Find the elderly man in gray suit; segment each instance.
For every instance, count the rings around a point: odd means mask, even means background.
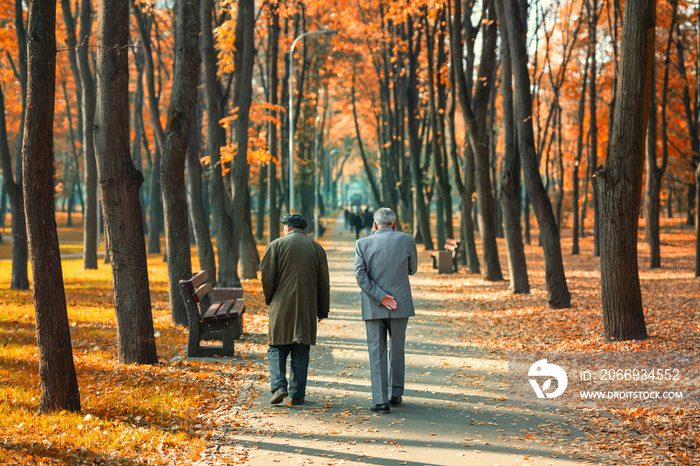
[[[373,218],[375,232],[370,236],[356,240],[354,272],[357,282],[362,291],[362,317],[365,322],[370,362],[372,392],[373,412],[385,414],[390,413],[390,406],[398,406],[402,402],[405,374],[405,358],[404,353],[406,329],[409,318],[415,315],[409,280],[409,276],[417,272],[417,252],[415,240],[411,235],[396,231],[396,215],[391,209],[383,207],[377,210]],[[387,346],[389,342],[389,348],[387,364]]]

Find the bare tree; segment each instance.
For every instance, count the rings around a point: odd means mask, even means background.
[[[53,128],[55,93],[56,48],[55,31],[56,0],[34,0],[29,5],[28,40],[28,75],[26,124],[23,136],[22,161],[24,174],[23,188],[32,271],[34,278],[34,300],[42,393],[38,411],[42,413],[56,410],[80,411],[80,398],[73,359],[58,237],[55,220],[54,197],[54,173]]]

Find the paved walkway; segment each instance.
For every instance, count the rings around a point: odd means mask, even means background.
[[[584,436],[581,423],[569,412],[548,411],[514,404],[506,399],[506,361],[498,354],[468,346],[468,336],[458,337],[456,330],[442,323],[439,298],[424,291],[436,272],[420,272],[411,279],[418,316],[410,320],[407,335],[407,381],[403,404],[388,415],[378,415],[370,412],[371,396],[364,326],[360,316],[360,292],[353,275],[354,235],[343,229],[341,219],[332,224],[322,242],[328,253],[332,287],[330,317],[320,325],[318,346],[312,347],[306,405],[269,405],[269,387],[266,380],[254,381],[251,392],[259,394],[242,414],[247,428],[229,437],[221,449],[249,449],[248,465],[292,464],[405,465],[536,465],[613,464],[615,460],[588,450],[579,443]]]

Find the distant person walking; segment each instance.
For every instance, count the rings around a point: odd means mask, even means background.
[[[366,230],[366,236],[369,236],[371,234],[373,225],[373,216],[374,214],[372,210],[368,207],[364,212],[362,217],[363,221],[363,226]]]
[[[355,231],[356,239],[359,239],[361,230],[362,230],[363,226],[363,220],[360,214],[358,213],[352,213],[351,216],[351,221],[354,231]]]
[[[405,337],[408,318],[415,315],[409,279],[409,275],[415,274],[417,270],[417,250],[414,238],[409,234],[395,231],[396,225],[396,215],[390,208],[379,208],[373,216],[375,232],[370,236],[356,240],[354,272],[357,282],[362,291],[362,317],[365,322],[369,354],[372,392],[372,411],[385,414],[390,413],[390,406],[401,405],[405,378]],[[387,342],[389,346],[387,363]]]
[[[317,323],[328,316],[330,305],[330,290],[328,265],[325,250],[305,232],[308,221],[298,214],[287,214],[281,218],[284,228],[284,236],[273,241],[267,246],[260,264],[262,284],[265,302],[269,306],[268,355],[272,396],[270,402],[277,405],[291,393],[291,404],[296,405],[304,403],[308,370],[310,346],[316,344]],[[288,385],[286,375],[287,357],[291,354],[291,373]]]

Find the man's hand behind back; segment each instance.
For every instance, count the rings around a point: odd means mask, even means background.
[[[387,294],[383,300],[382,300],[381,304],[390,310],[393,310],[397,308],[397,303],[394,298],[394,297]]]

